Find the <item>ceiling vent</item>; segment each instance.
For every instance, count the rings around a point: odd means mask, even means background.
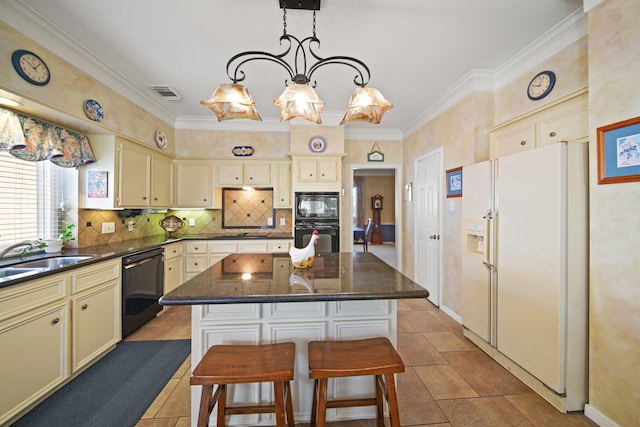
[[[163,99],[171,101],[182,100],[182,95],[172,87],[165,85],[150,85],[149,88],[155,92],[163,98]]]

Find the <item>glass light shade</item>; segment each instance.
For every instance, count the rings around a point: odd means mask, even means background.
[[[233,83],[235,84],[222,84],[214,92],[209,100],[199,102],[204,106],[212,110],[216,115],[219,121],[245,118],[260,121],[262,120],[255,107],[255,103],[249,93],[248,89],[242,85]]]
[[[279,98],[274,99],[274,104],[280,108],[281,112],[281,121],[287,121],[296,118],[300,118],[320,124],[322,123],[320,113],[325,103],[319,99],[313,87],[307,84],[301,84],[293,83],[286,87],[286,88]]]
[[[343,118],[340,125],[359,121],[363,121],[375,124],[379,124],[383,116],[389,109],[393,108],[393,104],[386,100],[380,92],[376,88],[358,87],[353,93]]]

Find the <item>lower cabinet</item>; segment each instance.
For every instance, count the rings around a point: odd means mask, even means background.
[[[93,363],[109,351],[121,338],[121,269],[120,258],[95,264],[38,279],[18,285],[0,289],[0,425],[13,422],[29,407],[69,380],[75,373]]]
[[[164,292],[165,294],[176,288],[183,283],[184,268],[183,267],[183,242],[169,244],[163,247],[165,260],[164,267]]]

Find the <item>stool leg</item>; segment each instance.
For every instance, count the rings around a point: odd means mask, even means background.
[[[197,427],[204,427],[208,426],[208,422],[209,416],[211,412],[211,399],[213,387],[212,385],[203,385],[202,387],[200,404],[198,420]]]
[[[326,417],[326,402],[327,398],[326,396],[327,392],[327,388],[328,378],[321,378],[319,381],[318,402],[317,415],[317,427],[325,427]]]
[[[386,386],[388,395],[389,411],[391,427],[400,427],[399,407],[398,405],[396,388],[395,383],[394,374],[385,374]]]
[[[375,375],[373,379],[374,379],[374,385],[376,393],[376,419],[378,427],[384,427],[384,392],[382,380],[382,375]]]
[[[218,399],[217,422],[218,427],[225,427],[225,418],[227,393],[227,389],[226,384],[219,385],[219,391],[220,391]]]
[[[310,423],[310,427],[316,426],[317,409],[318,389],[319,385],[319,381],[320,380],[316,379],[314,380],[313,393],[312,410],[311,414]]]
[[[290,382],[287,380],[284,384],[285,392],[286,396],[285,396],[287,426],[290,427],[295,427],[295,423],[294,418],[292,406],[292,400]]]
[[[274,385],[275,414],[277,427],[285,427],[285,418],[284,391],[284,386],[282,381],[274,381],[273,385]]]

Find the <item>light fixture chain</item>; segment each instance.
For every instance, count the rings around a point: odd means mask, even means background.
[[[316,14],[315,3],[314,1],[313,19],[313,38],[316,38]]]
[[[287,13],[286,6],[286,2],[284,2],[283,5],[283,35],[287,36],[286,27],[287,27],[286,18]]]

